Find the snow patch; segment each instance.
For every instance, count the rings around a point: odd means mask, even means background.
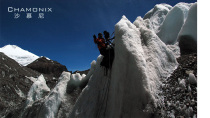
[[[26,97],[24,93],[19,89],[17,85],[16,86],[17,89],[15,89],[16,93],[22,98],[25,98]]]
[[[40,56],[40,58],[44,58],[43,57],[47,59],[47,60],[51,60],[51,59],[45,56]]]
[[[33,82],[34,82],[38,79],[37,78],[31,77],[24,76]]]

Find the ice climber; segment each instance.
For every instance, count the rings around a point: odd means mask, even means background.
[[[109,69],[111,68],[114,57],[114,49],[113,45],[114,46],[111,42],[112,39],[114,39],[114,37],[110,39],[110,37],[109,32],[105,31],[103,32],[104,34],[105,39],[103,38],[103,34],[101,33],[98,34],[98,38],[96,38],[96,35],[93,36],[95,44],[97,44],[98,48],[100,52],[100,54],[104,56],[102,62],[101,61],[100,65],[106,67],[104,68]]]
[[[96,43],[98,45],[98,49],[99,49],[101,55],[105,56],[105,54],[107,46],[105,42],[105,38],[104,40],[102,33],[100,33],[99,32],[98,37],[97,39],[95,35],[93,36],[94,38],[95,45]]]

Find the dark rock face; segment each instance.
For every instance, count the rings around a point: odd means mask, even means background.
[[[37,72],[26,67],[20,66],[17,62],[10,58],[5,55],[6,54],[0,53],[0,117],[4,117],[3,116],[12,118],[12,117],[16,118],[18,113],[19,114],[21,110],[21,108],[26,99],[27,94],[30,88],[33,83],[28,77],[37,77],[41,74]]]
[[[56,78],[60,77],[60,76],[63,71],[67,71],[67,70],[66,66],[62,65],[59,63],[55,61],[47,59],[46,57],[41,57],[39,58],[30,64],[26,66],[28,67],[39,72],[45,74],[53,76],[51,77],[56,77]]]
[[[189,54],[196,53],[197,53],[197,42],[190,36],[185,35],[180,37],[179,36],[178,42],[179,40],[179,44],[181,55]]]

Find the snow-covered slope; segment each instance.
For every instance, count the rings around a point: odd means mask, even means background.
[[[174,70],[177,65],[176,59],[171,51],[167,47],[158,37],[154,32],[146,27],[143,23],[143,19],[139,17],[136,20],[133,25],[124,15],[123,18],[116,24],[115,29],[115,57],[112,68],[107,76],[104,75],[104,68],[100,67],[100,63],[103,57],[99,56],[96,64],[96,68],[93,74],[90,79],[88,84],[81,94],[70,116],[68,117],[111,117],[109,118],[128,117],[130,116],[135,117],[149,117],[152,111],[151,109],[160,105],[162,98],[157,94],[159,93],[158,88],[161,84],[160,78],[165,78]]]
[[[0,52],[2,52],[9,57],[13,59],[20,64],[24,66],[28,65],[29,64],[38,58],[39,58],[38,56],[30,52],[20,48],[21,47],[19,47],[15,45],[7,45],[5,46],[1,48],[0,47]]]

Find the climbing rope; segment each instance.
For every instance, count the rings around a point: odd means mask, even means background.
[[[114,31],[111,35],[111,38],[112,36],[114,33]]]
[[[107,101],[105,100],[106,98],[107,90],[107,86],[109,82],[109,79],[106,77],[107,80],[106,81],[104,84],[103,90],[100,98],[102,98],[102,102],[103,103],[99,104],[99,110],[97,114],[97,118],[99,118],[100,117],[102,108],[104,104],[104,101]],[[106,89],[105,90],[105,88],[106,88]]]
[[[110,48],[109,51],[109,65],[110,71],[108,80],[108,84],[106,96],[106,99],[105,103],[106,101],[105,106],[104,117],[106,112],[107,106],[108,97],[110,84],[111,76],[111,70],[110,66],[111,68],[110,59]]]
[[[106,76],[107,81],[106,82],[104,85],[103,90],[105,87],[105,92],[104,89],[102,93],[103,97],[103,98],[102,102],[103,101],[101,105],[100,103],[99,111],[97,115],[97,118],[99,118],[101,114],[101,110],[105,102],[105,110],[103,115],[105,116],[106,111],[107,107],[108,96],[109,92],[110,83],[111,77],[111,70],[110,68],[108,72],[107,72],[109,76]],[[109,69],[111,65],[110,60],[110,48],[109,51]],[[107,71],[106,69],[105,71]],[[104,96],[103,94],[104,92]]]

